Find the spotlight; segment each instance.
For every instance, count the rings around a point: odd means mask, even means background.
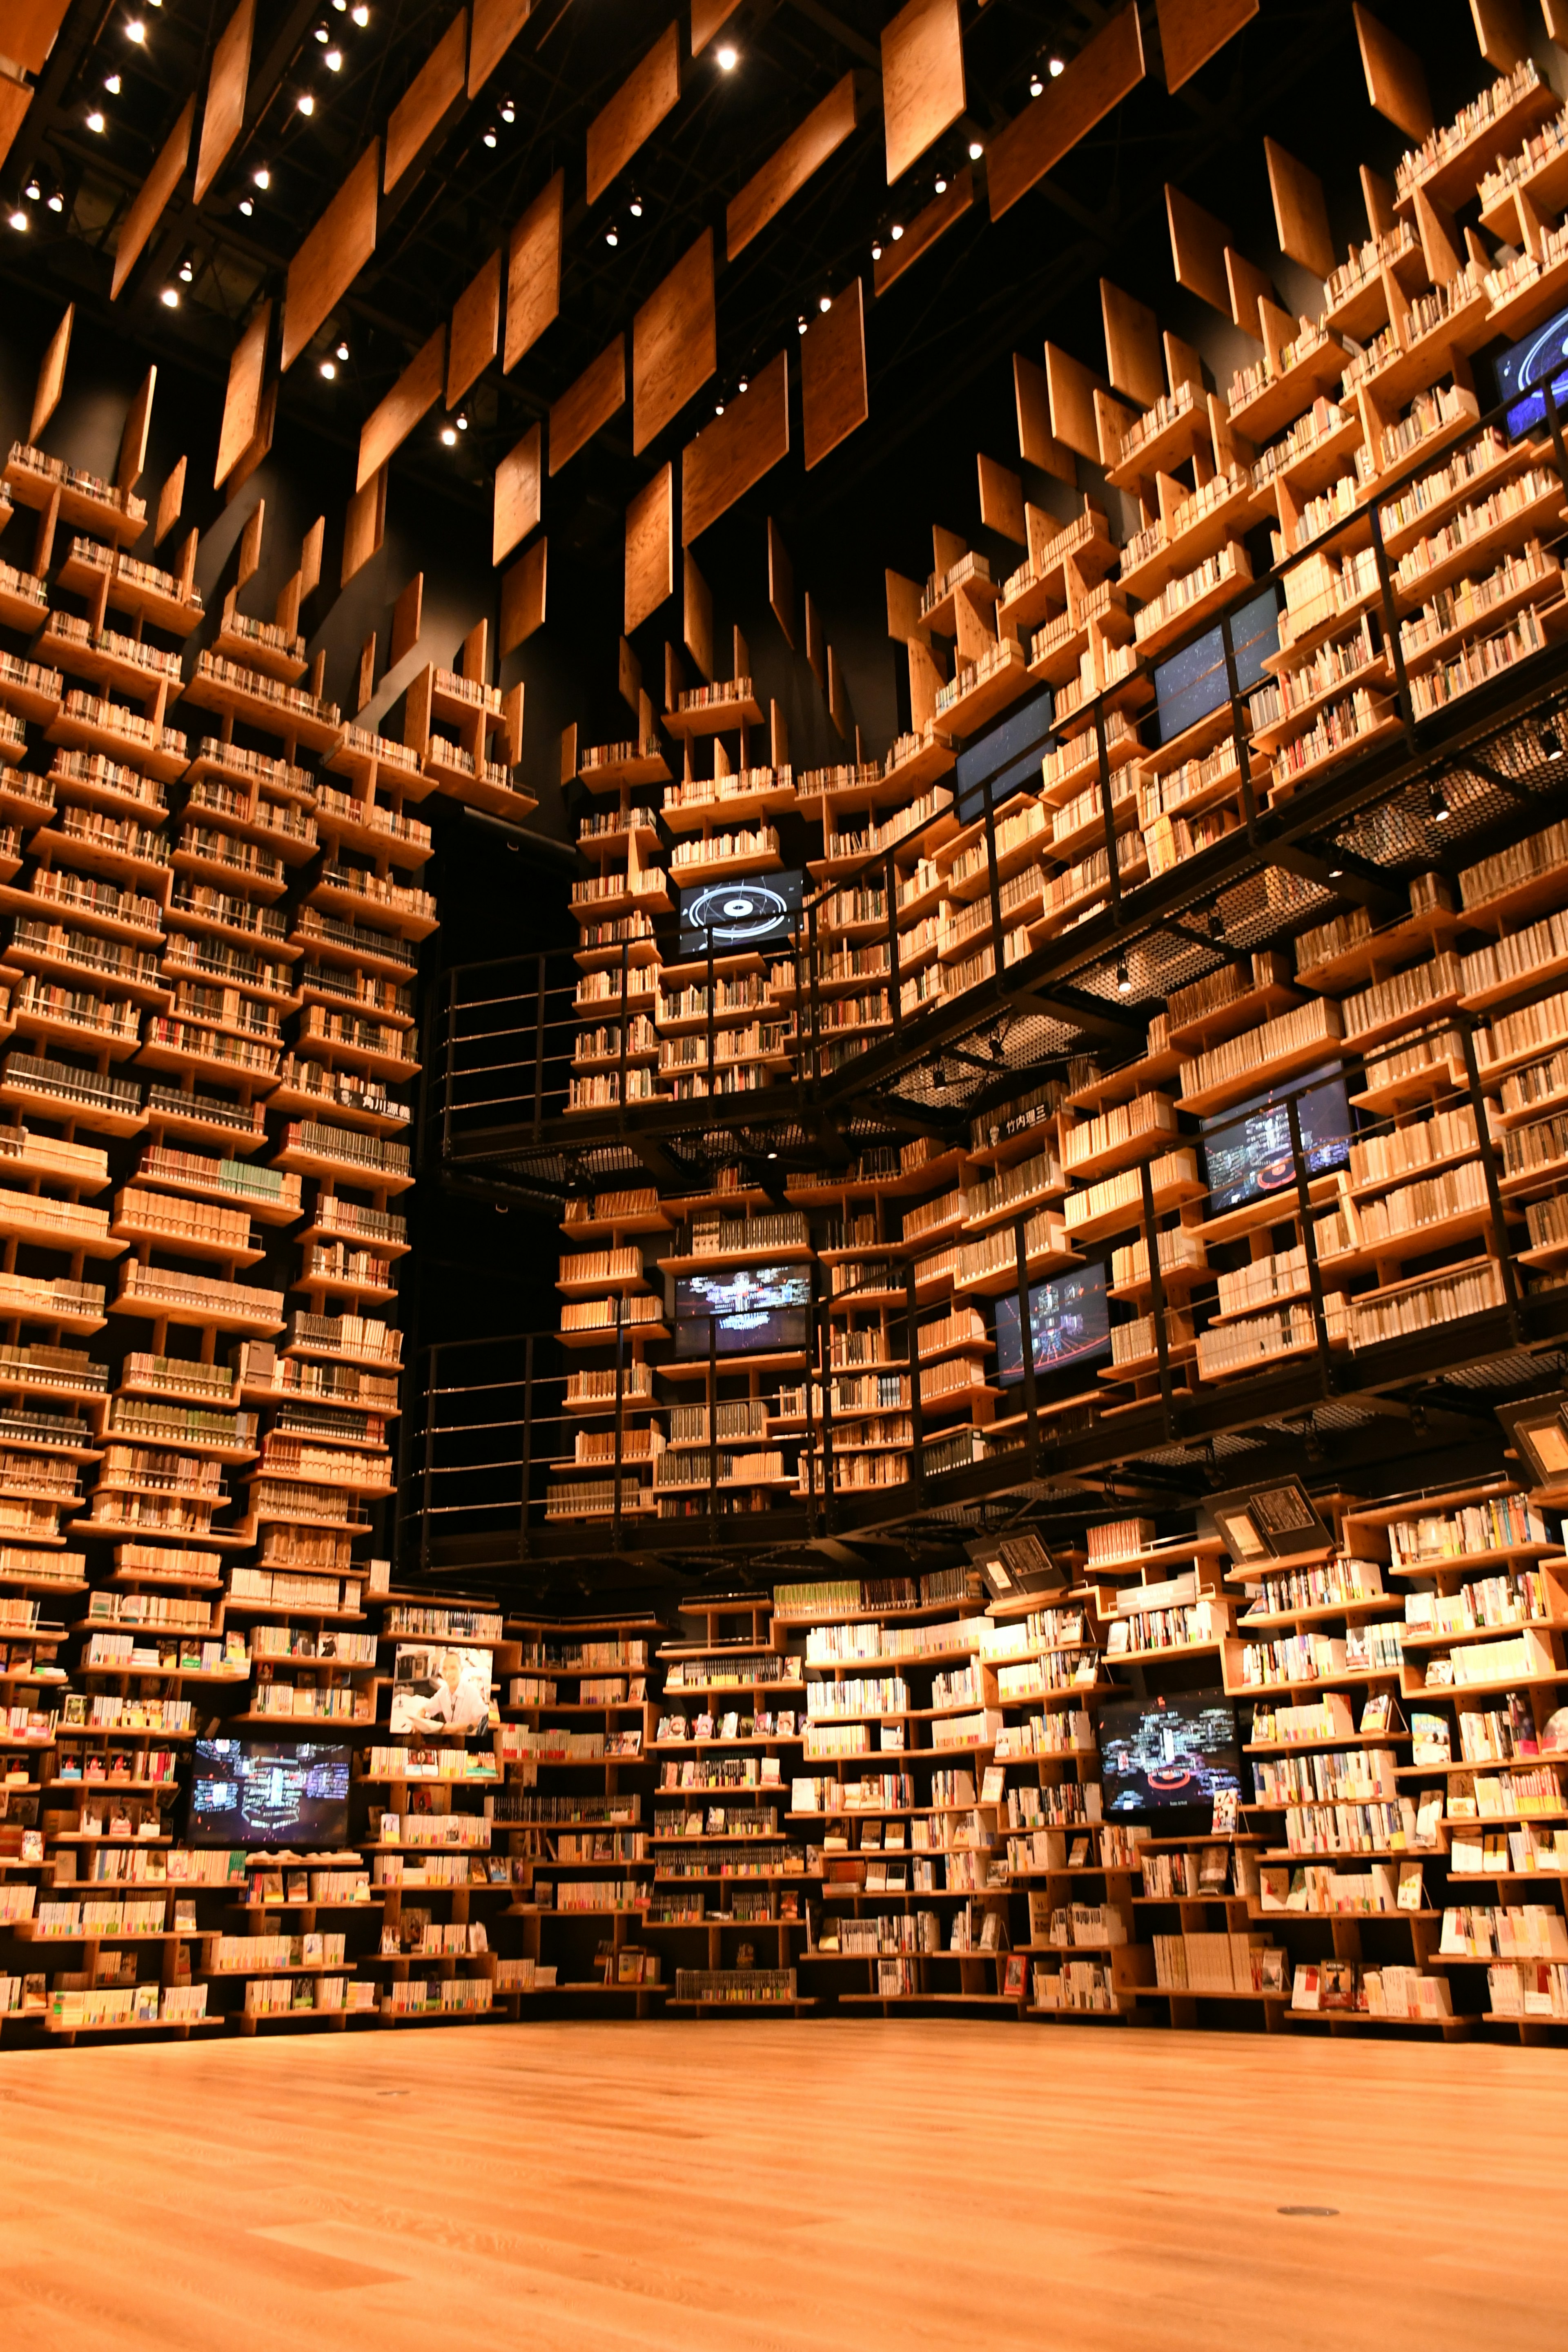
[[[1044,85],[1037,70],[1031,74],[1029,85],[1029,93],[1032,98],[1037,98],[1042,94]]]
[[[311,116],[315,110],[315,99],[310,92],[300,94],[297,100],[297,110],[307,117]]]
[[[510,127],[514,123],[516,117],[516,109],[514,101],[508,96],[502,99],[499,110],[500,121]]]
[[[459,412],[454,420],[457,430],[460,433],[468,430],[468,421],[465,412]]]
[[[86,120],[86,127],[96,134],[101,134],[105,129],[105,117],[101,111],[95,109],[88,113]]]
[[[1116,970],[1116,984],[1118,994],[1124,996],[1131,994],[1131,985],[1125,960],[1119,961]]]
[[[947,1075],[943,1064],[939,1060],[932,1065],[931,1076],[934,1086],[939,1088],[945,1088],[948,1083]]]
[[[1058,57],[1053,56],[1048,60],[1048,71],[1052,79],[1059,78],[1065,69],[1065,61]]]
[[[715,404],[715,417],[721,416],[724,413],[724,402],[721,400]]]
[[[482,143],[489,149],[494,150],[498,144],[498,134],[495,127],[491,126],[486,129],[482,135]]]
[[[874,261],[881,258],[883,249],[879,236],[873,240],[871,247],[871,256]]]
[[[896,222],[891,226],[889,234],[892,241],[896,243],[900,240],[904,233],[904,229],[901,224]]]
[[[738,391],[743,394],[748,389],[748,378],[742,374],[738,380]]]
[[[632,218],[640,219],[643,215],[643,205],[641,198],[635,195],[631,198],[628,209]]]
[[[335,350],[335,356],[338,361],[345,362],[350,359],[350,349],[345,341],[340,341]]]
[[[776,1150],[770,1149],[766,1156],[769,1160],[776,1160],[778,1156]]]
[[[947,178],[939,173],[934,184],[935,193],[939,195],[946,193],[948,185]]]
[[[443,446],[451,447],[456,446],[458,436],[454,427],[449,425],[442,427],[439,436]]]
[[[807,331],[807,321],[803,314],[797,318],[797,332],[803,337]]]
[[[330,36],[328,28],[322,24],[314,28],[314,37],[319,44],[324,45],[329,41]]]
[[[128,21],[124,28],[126,37],[136,45],[144,45],[146,38],[146,28],[144,24],[140,18],[133,18]]]
[[[370,20],[370,11],[368,5],[363,5],[363,0],[361,5],[353,6],[351,12],[353,21],[358,26],[363,28],[367,26]]]
[[[164,306],[172,310],[179,307],[180,296],[177,288],[166,285],[161,291],[160,299]]]
[[[29,226],[28,215],[18,206],[8,215],[8,222],[13,230],[19,232],[26,232]]]
[[[329,357],[320,362],[320,373],[322,377],[330,382],[335,379],[337,372],[337,362]]]
[[[248,195],[240,200],[237,208],[241,215],[248,219],[254,215],[254,202]]]
[[[118,96],[121,89],[121,77],[117,71],[105,79],[103,88],[110,96]]]
[[[1552,760],[1561,759],[1563,755],[1561,735],[1554,722],[1549,720],[1541,727],[1539,737],[1542,751]]]
[[[1441,824],[1449,821],[1451,811],[1441,782],[1434,782],[1429,792],[1429,813],[1434,823]]]
[[[732,71],[738,63],[738,50],[731,44],[724,44],[720,47],[716,53],[716,60],[721,69],[726,73]]]
[[[331,0],[331,4],[335,12],[341,14],[346,13],[348,0]]]
[[[618,246],[618,230],[613,224],[605,232],[605,244],[613,249]]]
[[[35,204],[39,201],[42,192],[41,184],[36,171],[29,173],[23,189],[23,195],[26,200]]]
[[[1225,935],[1225,923],[1219,908],[1216,907],[1210,909],[1208,919],[1208,925],[1211,940],[1223,941]]]
[[[329,48],[322,62],[329,71],[335,73],[341,70],[343,60],[342,52],[335,48]]]
[[[193,282],[195,272],[195,264],[191,256],[187,255],[182,258],[177,270],[178,278],[183,284],[188,285]]]
[[[968,146],[968,154],[971,161],[976,161],[980,160],[984,152],[983,143],[978,140],[970,140]]]
[[[264,193],[269,189],[270,180],[269,169],[265,165],[261,165],[253,172],[253,184]]]
[[[46,208],[58,215],[62,214],[65,207],[65,200],[62,193],[58,188],[51,191],[46,201]]]
[[[832,297],[825,293],[819,299],[819,311],[824,314],[827,313],[832,309]]]
[[[1344,869],[1341,866],[1336,866],[1328,869],[1329,878],[1332,880],[1342,878]]]

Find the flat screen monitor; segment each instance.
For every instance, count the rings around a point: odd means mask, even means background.
[[[1161,744],[1166,743],[1229,699],[1222,629],[1215,626],[1155,669],[1156,716]],[[1270,587],[1229,616],[1238,688],[1244,694],[1262,681],[1264,658],[1279,650],[1276,592]]]
[[[676,1277],[675,1340],[677,1356],[705,1356],[709,1351],[710,1328],[718,1356],[752,1355],[799,1350],[806,1346],[810,1286],[808,1270],[800,1265],[763,1265],[724,1272]]]
[[[1288,1088],[1261,1095],[1205,1123],[1202,1138],[1212,1217],[1274,1193],[1287,1193],[1294,1187],[1295,1176],[1287,1094],[1295,1092],[1303,1157],[1309,1176],[1349,1166],[1352,1120],[1343,1076],[1336,1065],[1292,1081]]]
[[[1088,1369],[1111,1358],[1106,1267],[1097,1263],[1031,1286],[1028,1295],[1033,1368],[1037,1376]],[[1024,1370],[1016,1297],[1005,1296],[997,1300],[995,1320],[998,1378],[1002,1383],[1022,1381]]]
[[[304,1741],[213,1738],[195,1741],[187,1832],[193,1845],[224,1847],[342,1848],[349,1842],[350,1746]]]
[[[1107,1813],[1144,1815],[1172,1809],[1210,1806],[1221,1793],[1242,1790],[1239,1736],[1234,1706],[1220,1689],[1213,1689],[1160,1698],[1131,1699],[1106,1704],[1098,1714],[1103,1806]]]
[[[1568,309],[1561,310],[1525,338],[1506,348],[1494,362],[1499,401],[1509,403],[1506,419],[1510,437],[1515,439],[1546,424],[1545,385],[1550,380],[1558,406],[1568,409]]]
[[[710,928],[715,958],[752,950],[778,953],[792,942],[801,919],[804,876],[796,871],[680,888],[679,953],[689,959],[706,955]]]

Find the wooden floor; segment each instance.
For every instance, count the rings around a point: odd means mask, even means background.
[[[482,2027],[0,2055],[0,2344],[8,2352],[349,2352],[453,2346],[807,2352],[814,2347],[1037,2347],[1047,2352],[1247,2347],[1249,2352],[1439,2352],[1568,2345],[1562,2261],[1562,2153],[1568,2136],[1568,2053],[1551,2050],[1169,2035],[963,2022],[718,2022]]]

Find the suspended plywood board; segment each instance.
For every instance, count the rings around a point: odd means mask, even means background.
[[[977,453],[977,471],[981,519],[984,525],[1022,546],[1027,545],[1022,482],[1017,475],[983,453]]]
[[[626,403],[625,336],[617,335],[614,341],[551,406],[549,413],[549,471],[552,478],[586,442]]]
[[[194,92],[183,108],[175,124],[121,225],[116,245],[110,292],[111,300],[116,298],[177,186],[187,163],[195,116],[195,100]]]
[[[921,618],[921,583],[889,569],[884,572],[888,632],[890,641],[907,644],[930,642],[930,632]]]
[[[1230,296],[1225,264],[1225,249],[1231,240],[1230,229],[1173,185],[1166,183],[1165,194],[1173,269],[1177,283],[1196,295],[1224,317],[1231,316]]]
[[[1326,279],[1336,264],[1322,184],[1318,175],[1267,135],[1264,142],[1279,249],[1320,279]]]
[[[628,639],[623,634],[618,640],[617,683],[619,693],[634,714],[639,713],[642,687],[641,665]]]
[[[301,352],[375,249],[379,144],[373,139],[314,227],[309,232],[288,268],[283,322],[281,368],[285,373]]]
[[[355,488],[362,488],[405,440],[441,395],[446,359],[447,328],[443,322],[412,359],[362,428]]]
[[[668,464],[632,499],[625,513],[625,630],[630,634],[654,613],[674,592],[674,465]]]
[[[153,396],[156,389],[157,369],[151,366],[130,405],[122,430],[115,478],[118,488],[132,492],[144,471]]]
[[[1469,0],[1479,47],[1485,60],[1501,74],[1510,71],[1529,56],[1529,41],[1523,12],[1519,0]],[[1548,28],[1551,38],[1558,38],[1549,21]]]
[[[586,189],[588,204],[594,204],[678,103],[679,96],[679,58],[678,27],[673,21],[589,126],[586,142]]]
[[[265,499],[260,499],[247,519],[240,537],[237,563],[237,587],[243,588],[254,577],[260,565],[265,521]]]
[[[559,314],[564,171],[558,171],[513,228],[508,247],[507,298],[503,373],[510,371],[535,342]]]
[[[892,185],[964,111],[967,105],[958,0],[910,0],[885,27],[880,36],[882,85],[888,185]]]
[[[1173,92],[1184,84],[1258,12],[1259,0],[1156,0],[1156,12],[1167,89]]]
[[[986,159],[992,219],[998,219],[1087,135],[1144,77],[1145,64],[1136,5],[1129,5],[1109,20],[1058,77],[1047,81],[1043,94],[991,142]]]
[[[340,584],[344,586],[384,544],[384,533],[387,474],[384,466],[370,481],[349,499],[346,514]]]
[[[692,0],[690,10],[690,51],[696,57],[740,5],[741,0]]]
[[[1363,163],[1360,167],[1360,179],[1368,224],[1369,236],[1374,239],[1393,233],[1396,224],[1394,212],[1395,190],[1394,185]]]
[[[689,550],[685,551],[682,561],[683,586],[682,639],[703,679],[711,682],[715,677],[712,595]]]
[[[262,399],[265,367],[273,304],[269,299],[262,302],[247,325],[231,356],[213,487],[221,487],[255,438]]]
[[[251,55],[256,0],[240,0],[214,47],[208,78],[194,188],[194,201],[199,205],[226,161],[242,127]]]
[[[300,593],[302,600],[311,594],[320,583],[324,547],[325,516],[319,516],[302,539],[300,564]]]
[[[1267,341],[1259,305],[1277,304],[1276,289],[1268,276],[1231,247],[1226,247],[1225,257],[1233,323],[1244,332],[1260,342]]]
[[[226,504],[231,503],[269,452],[272,445],[279,381],[275,378],[264,387],[258,410],[255,432],[235,464],[227,478],[225,493]]]
[[[413,651],[418,641],[422,625],[423,572],[417,572],[408,580],[395,601],[389,652],[389,668],[395,668]]]
[[[4,53],[21,71],[36,74],[42,70],[68,7],[69,0],[5,0],[3,33]]]
[[[74,303],[68,305],[47,346],[41,361],[27,435],[28,443],[35,446],[55,411],[62,394],[74,320]]]
[[[354,709],[362,713],[370,701],[374,689],[377,644],[377,632],[372,631],[363,645],[359,658]]]
[[[952,178],[945,192],[927,204],[910,222],[900,242],[888,241],[873,265],[873,289],[878,298],[884,294],[937,239],[972,207],[973,197],[973,174],[967,165]]]
[[[460,9],[390,115],[386,128],[383,192],[393,190],[450,109],[463,95],[467,44],[467,11]]]
[[[474,99],[531,16],[534,0],[473,0],[467,84],[468,98]]]
[[[1104,390],[1103,382],[1083,364],[1049,341],[1045,346],[1046,370],[1053,437],[1080,456],[1100,462],[1100,439],[1093,404],[1096,388]]]
[[[793,567],[778,527],[773,518],[769,516],[766,526],[769,604],[792,651],[796,646],[796,611]]]
[[[682,544],[689,545],[789,451],[789,411],[786,354],[783,351],[749,382],[748,391],[726,404],[725,412],[686,446],[681,458]]]
[[[861,281],[857,276],[835,301],[830,310],[811,320],[800,347],[804,464],[806,470],[812,469],[868,417],[868,395]]]
[[[540,522],[542,509],[542,427],[535,423],[498,465],[495,478],[492,547],[492,563],[500,564]]]
[[[542,536],[502,577],[498,655],[503,658],[542,625],[546,616],[547,540]]]
[[[639,454],[714,373],[717,364],[713,242],[711,230],[706,228],[634,316],[632,334],[633,450]]]
[[[1100,283],[1109,381],[1112,388],[1146,408],[1153,405],[1166,392],[1158,320],[1152,310],[1103,278]]]
[[[500,289],[500,257],[499,249],[488,257],[453,307],[447,369],[446,406],[449,411],[468,390],[497,354],[499,344]]]
[[[153,538],[154,547],[160,545],[179,520],[182,513],[187,470],[187,457],[182,454],[163,483],[157,504]]]
[[[1020,457],[1024,462],[1076,486],[1076,467],[1072,451],[1056,437],[1052,430],[1048,381],[1045,369],[1016,352],[1013,361]]]
[[[836,650],[830,644],[827,648],[827,695],[829,714],[836,730],[844,740],[848,741],[856,730],[847,687]]]
[[[1352,12],[1370,103],[1414,142],[1425,141],[1435,126],[1425,68],[1416,54],[1357,0],[1353,0]]]
[[[26,114],[34,94],[32,84],[0,72],[0,163],[4,163]]]
[[[859,118],[858,85],[854,72],[847,73],[757,172],[728,206],[726,214],[726,253],[732,261],[852,133]]]

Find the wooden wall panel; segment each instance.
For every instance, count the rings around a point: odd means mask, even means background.
[[[682,455],[682,544],[689,545],[789,452],[787,357],[783,351],[750,381],[747,392],[726,404],[725,412],[686,446]]]
[[[453,307],[447,372],[446,407],[450,410],[496,356],[499,346],[500,289],[500,257],[499,249],[488,257]]]
[[[874,294],[882,296],[951,226],[972,207],[973,196],[973,174],[966,164],[950,182],[946,191],[928,203],[908,226],[902,240],[884,244],[882,254],[873,264]]]
[[[226,504],[232,502],[268,453],[272,443],[278,393],[278,378],[273,378],[264,388],[258,409],[255,430],[249,442],[240,453],[227,478],[225,493]]]
[[[826,690],[827,677],[826,645],[819,612],[809,591],[804,600],[805,651],[808,665],[820,686]]]
[[[1264,142],[1279,242],[1281,251],[1321,279],[1327,278],[1336,263],[1322,184],[1318,175],[1267,135]]]
[[[542,509],[542,427],[535,423],[497,466],[494,492],[492,563],[500,564],[540,522]]]
[[[194,201],[200,205],[226,158],[242,126],[252,47],[256,0],[240,0],[214,47],[208,78],[194,188]]]
[[[1233,323],[1258,341],[1266,341],[1259,310],[1260,302],[1275,302],[1275,287],[1266,274],[1228,245],[1224,253]]]
[[[629,635],[674,593],[674,469],[669,462],[635,496],[625,512],[625,629]]]
[[[34,93],[33,86],[25,80],[17,80],[6,74],[0,73],[0,163],[4,163],[30,106]]]
[[[417,572],[406,582],[395,601],[389,647],[389,668],[395,668],[416,647],[421,634],[424,577],[423,572]]]
[[[1136,5],[1129,5],[1105,24],[1058,77],[1047,82],[1043,94],[991,142],[986,161],[992,219],[998,219],[1087,134],[1144,78],[1145,64]]]
[[[632,331],[633,450],[639,454],[713,374],[717,365],[713,236],[706,228],[635,314]]]
[[[362,427],[355,489],[363,489],[440,398],[445,370],[447,330],[443,322],[405,367],[395,383]]]
[[[475,98],[531,14],[533,0],[473,0],[467,84],[468,97]]]
[[[384,466],[374,478],[349,499],[346,514],[340,584],[344,586],[384,544],[387,476]]]
[[[1114,389],[1145,407],[1152,406],[1167,391],[1158,322],[1152,310],[1103,278],[1100,283],[1109,382]]]
[[[187,163],[195,117],[195,93],[185,102],[174,127],[121,223],[117,239],[110,290],[111,301],[118,295],[182,177]]]
[[[164,481],[161,490],[156,509],[153,545],[159,546],[179,521],[183,509],[187,469],[187,457],[182,455]]]
[[[740,5],[740,0],[690,0],[690,51],[696,57]]]
[[[1044,368],[1016,352],[1013,362],[1020,457],[1023,461],[1068,483],[1076,484],[1076,468],[1073,454],[1052,432],[1048,381]]]
[[[832,310],[811,320],[800,347],[804,464],[809,471],[868,417],[868,398],[861,279],[855,278],[835,301]]]
[[[1156,0],[1156,11],[1167,89],[1173,92],[1185,83],[1258,12],[1259,0]]]
[[[559,313],[564,172],[559,170],[513,228],[509,245],[503,373],[510,370],[553,321]]]
[[[715,676],[712,599],[710,590],[689,549],[684,551],[682,561],[683,596],[682,601],[682,635],[684,643],[704,681],[711,682]]]
[[[325,518],[320,515],[303,537],[299,568],[301,599],[309,597],[320,583],[324,547]]]
[[[589,126],[586,140],[587,201],[594,204],[674,107],[679,99],[679,63],[678,26],[673,21]]]
[[[255,436],[261,401],[273,303],[268,299],[261,304],[246,326],[231,355],[214,479],[215,488],[223,485]]]
[[[769,604],[792,651],[796,646],[796,609],[793,567],[782,536],[773,519],[769,516],[766,528]]]
[[[281,369],[287,373],[375,248],[379,145],[373,140],[290,262],[287,275],[282,338]]]
[[[1481,55],[1499,74],[1511,71],[1529,53],[1529,40],[1521,0],[1470,0],[1471,14]],[[1551,37],[1556,38],[1549,24]]]
[[[157,371],[155,366],[150,368],[130,405],[123,426],[115,478],[117,487],[127,491],[134,489],[144,469]]]
[[[514,650],[544,624],[546,616],[547,540],[542,536],[502,577],[498,654],[500,658]]]
[[[1418,56],[1358,0],[1353,0],[1352,9],[1369,100],[1373,107],[1415,142],[1424,141],[1435,126],[1425,69]]]
[[[1099,435],[1094,408],[1094,393],[1100,381],[1085,365],[1049,341],[1045,345],[1046,367],[1053,436],[1073,451],[1097,463],[1100,459]]]
[[[69,0],[5,0],[3,32],[4,53],[23,71],[35,74],[41,72],[69,5]]]
[[[626,397],[625,336],[620,334],[551,406],[549,413],[549,472],[552,478],[605,423],[623,406]]]
[[[880,41],[888,184],[892,185],[966,109],[966,95],[958,0],[907,0],[907,4],[883,29]]]
[[[1002,534],[1020,546],[1027,546],[1022,482],[1016,473],[983,453],[976,453],[980,512],[983,525]]]
[[[467,41],[467,10],[458,12],[394,110],[386,126],[383,192],[390,193],[450,109],[463,94]]]
[[[237,587],[242,589],[257,572],[260,565],[265,523],[265,499],[260,499],[247,519],[240,537],[237,561]]]
[[[731,203],[726,212],[726,253],[733,260],[853,132],[858,121],[858,83],[853,72],[847,74],[762,166]]]
[[[1197,295],[1223,316],[1230,316],[1230,299],[1225,266],[1225,249],[1231,238],[1229,228],[1173,185],[1166,183],[1165,194],[1173,270],[1178,284]]]
[[[74,320],[74,303],[68,304],[49,341],[41,360],[27,435],[28,443],[35,445],[54,413],[63,390]]]

